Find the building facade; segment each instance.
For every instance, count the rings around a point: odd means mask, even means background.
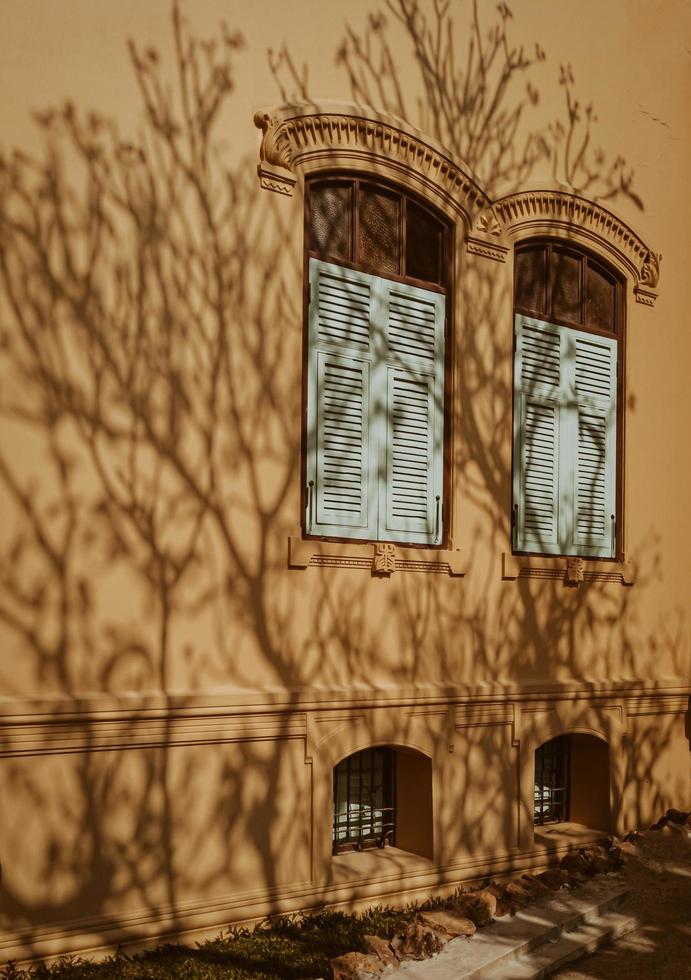
[[[77,1],[63,19],[10,3],[3,74],[18,96],[7,114],[0,178],[2,318],[1,593],[2,955],[20,961],[166,936],[190,939],[282,911],[409,901],[482,879],[547,867],[576,843],[645,825],[671,806],[690,808],[689,424],[688,127],[688,11],[683,4],[584,3],[447,6],[394,0],[381,10],[302,3],[288,14],[261,4],[225,26],[221,5],[83,5]]]

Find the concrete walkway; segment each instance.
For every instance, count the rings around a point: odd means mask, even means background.
[[[470,980],[474,978],[505,980],[551,976],[568,980],[691,980],[691,827],[671,825],[662,830],[644,832],[635,845],[627,845],[630,851],[624,868],[616,874],[597,878],[572,893],[560,893],[545,903],[529,907],[510,919],[500,919],[468,940],[452,940],[437,957],[421,962],[408,961],[386,972],[386,980]],[[573,953],[578,942],[600,942],[603,937],[608,946],[563,969],[556,948],[560,943]],[[564,922],[570,907],[574,921],[570,926]],[[531,944],[539,946],[535,954],[529,951]],[[556,931],[548,936],[549,929],[557,925]],[[578,916],[585,920],[578,927]],[[603,934],[608,928],[612,935]]]
[[[570,967],[553,975],[560,980],[691,980],[691,828],[669,826],[663,830],[646,832],[623,871],[623,877],[632,891],[620,908],[620,912],[635,916],[640,925],[610,947],[579,961]]]

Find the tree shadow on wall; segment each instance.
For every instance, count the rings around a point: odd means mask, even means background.
[[[141,135],[125,143],[112,121],[69,105],[40,114],[44,155],[5,154],[0,165],[0,230],[2,414],[9,435],[0,457],[2,495],[11,513],[0,556],[0,615],[13,661],[4,662],[0,682],[6,694],[21,698],[38,692],[48,704],[1,728],[5,796],[16,804],[4,817],[4,920],[32,949],[39,933],[72,920],[76,933],[134,939],[144,928],[130,909],[149,909],[155,933],[251,915],[254,901],[280,906],[281,890],[291,885],[294,907],[319,903],[322,883],[312,881],[310,767],[304,758],[303,693],[316,685],[436,684],[440,693],[464,679],[601,675],[601,651],[617,649],[632,672],[642,673],[658,652],[637,628],[634,601],[655,571],[647,548],[636,588],[602,593],[596,582],[566,593],[561,583],[518,581],[504,592],[497,608],[487,598],[496,569],[479,564],[467,588],[440,576],[396,575],[374,599],[368,574],[315,568],[286,579],[286,540],[299,520],[302,362],[301,257],[293,223],[303,217],[257,187],[253,160],[228,170],[217,140],[218,123],[233,92],[233,66],[241,39],[226,30],[209,43],[194,39],[174,7],[175,95],[156,49],[130,48],[145,114]],[[475,169],[489,187],[521,184],[546,155],[560,175],[603,197],[634,193],[623,161],[608,166],[590,153],[592,112],[580,119],[571,76],[565,68],[566,120],[517,144],[516,134],[537,91],[515,91],[535,63],[508,43],[508,9],[484,34],[475,8],[464,60],[459,61],[447,4],[435,4],[429,16],[405,0],[388,10],[412,45],[424,96],[416,110],[424,126]],[[452,462],[482,518],[468,533],[470,555],[498,552],[508,533],[509,443],[512,392],[505,348],[492,328],[504,303],[490,270],[475,269],[463,290],[469,329],[457,341],[465,377],[457,419],[459,455]],[[451,777],[481,792],[462,794],[462,810],[443,811],[444,856],[511,845],[512,812],[498,816],[505,835],[498,846],[484,817],[498,806],[483,730],[468,728],[468,758],[454,758]],[[410,119],[385,21],[377,14],[363,35],[348,29],[338,55],[355,98]],[[70,700],[94,692],[127,695],[106,704],[102,724]],[[242,716],[243,690],[261,691],[261,724]],[[229,699],[201,709],[194,693],[223,689]],[[647,758],[649,767],[670,737],[665,720]],[[681,658],[680,632],[655,639]],[[294,64],[285,48],[273,63],[279,73]],[[446,753],[445,737],[429,721],[437,752]],[[28,744],[17,735],[28,719],[34,728]],[[395,649],[381,650],[382,631],[395,638]],[[593,657],[575,656],[580,641]]]

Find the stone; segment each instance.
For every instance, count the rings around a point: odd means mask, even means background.
[[[668,821],[677,824],[685,824],[691,816],[691,812],[682,811],[671,808],[667,810],[665,815]]]
[[[664,828],[667,824],[669,822],[667,817],[663,816],[657,821],[651,825],[650,824],[649,830],[660,830]]]
[[[423,924],[437,931],[445,933],[451,938],[456,938],[460,936],[472,936],[476,931],[476,925],[471,919],[452,910],[442,911],[421,912],[420,917]]]
[[[496,912],[497,906],[497,898],[490,890],[485,888],[471,894],[473,901],[473,913],[471,917],[477,926],[483,926],[489,924],[492,920]]]
[[[441,950],[448,940],[433,929],[417,921],[407,925],[403,931],[392,940],[391,947],[399,959],[425,960]]]
[[[333,974],[333,980],[362,980],[375,976],[380,976],[386,967],[383,962],[374,956],[357,952],[351,952],[331,960],[330,964]]]
[[[462,915],[470,918],[477,927],[485,926],[491,922],[497,910],[497,896],[488,888],[459,895],[453,902],[453,908]]]
[[[508,894],[504,886],[498,884],[492,883],[484,889],[495,896],[497,902],[494,916],[501,917],[508,914],[514,915],[518,911],[520,907]]]
[[[549,869],[537,875],[536,878],[544,884],[546,888],[552,891],[557,891],[563,887],[569,879],[569,875],[567,871],[559,868]]]
[[[378,936],[370,935],[364,935],[364,944],[368,954],[377,956],[381,962],[387,965],[391,965],[397,963],[398,959],[387,940]]]
[[[589,863],[580,852],[577,853],[571,852],[563,857],[560,863],[560,868],[572,874],[579,874],[587,875],[589,872]]]
[[[511,880],[506,887],[506,891],[512,900],[517,903],[520,907],[524,907],[530,904],[533,899],[531,894],[525,885],[518,880]]]
[[[520,881],[523,886],[527,888],[534,898],[541,898],[549,894],[550,890],[548,886],[537,877],[530,874],[522,874]]]

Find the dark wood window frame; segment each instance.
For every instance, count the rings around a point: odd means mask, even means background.
[[[614,555],[610,558],[600,558],[596,560],[616,563],[624,561],[625,548],[624,531],[624,482],[623,475],[625,435],[624,429],[626,381],[625,377],[626,355],[626,289],[624,277],[603,259],[570,240],[537,237],[523,240],[514,246],[514,314],[521,314],[587,333],[615,338],[617,342],[617,403],[616,426],[616,514]],[[554,254],[560,251],[579,258],[581,262],[579,281],[580,292],[579,297],[580,323],[553,315],[551,287],[551,265]],[[518,304],[516,300],[518,283],[517,254],[544,248],[546,257],[544,291],[545,301],[543,309]],[[612,329],[606,329],[584,322],[587,299],[585,285],[588,265],[605,274],[612,280],[614,308]],[[528,552],[519,550],[512,546],[513,554],[529,556],[541,555],[539,552]],[[512,500],[511,514],[513,527],[516,516],[516,501]],[[513,335],[512,363],[515,363],[515,331]],[[512,439],[512,473],[516,463]],[[545,553],[544,557],[570,557],[551,554]],[[512,404],[512,418],[516,407]]]
[[[450,358],[453,328],[453,291],[452,260],[455,244],[455,230],[451,221],[421,197],[374,175],[362,176],[339,170],[317,173],[305,181],[303,241],[303,311],[301,477],[301,533],[304,540],[341,542],[345,544],[376,544],[378,539],[350,539],[337,536],[326,536],[308,533],[306,524],[307,496],[306,467],[307,435],[307,388],[309,289],[309,263],[311,258],[332,262],[347,268],[444,294],[446,298],[444,378],[443,499],[443,538],[438,544],[407,542],[404,547],[421,550],[444,550],[450,546],[452,519],[450,458],[452,441],[451,380],[452,376]],[[402,202],[399,215],[401,243],[400,252],[404,262],[406,255],[406,216],[409,202],[425,212],[440,225],[442,232],[439,282],[432,282],[401,274],[383,273],[365,263],[354,261],[358,230],[357,190],[363,185],[386,193],[400,195]],[[328,252],[311,249],[311,190],[321,184],[353,187],[350,222],[351,260],[331,256]]]

